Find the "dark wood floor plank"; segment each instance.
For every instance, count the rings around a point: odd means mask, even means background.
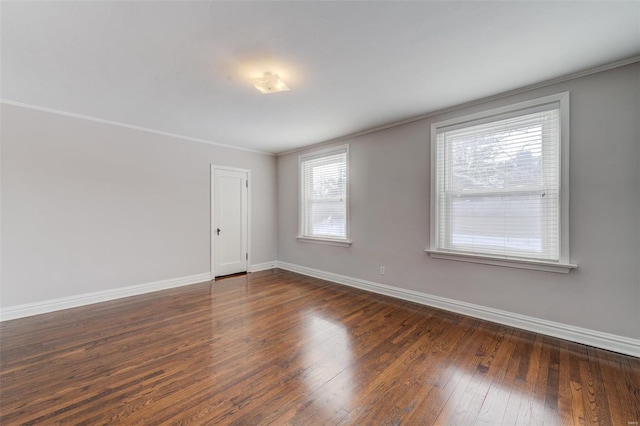
[[[425,391],[429,385],[426,381],[428,366],[434,359],[438,359],[430,349],[438,353],[446,349],[446,341],[456,341],[449,332],[455,332],[455,327],[445,326],[443,321],[434,321],[432,313],[423,317],[417,317],[414,325],[401,335],[396,337],[392,343],[398,345],[391,352],[387,362],[379,367],[383,369],[373,380],[367,378],[366,384],[358,387],[354,390],[358,395],[350,408],[359,408],[359,418],[365,423],[373,423],[379,421],[390,424],[397,423],[411,411],[416,402],[415,395]]]
[[[525,387],[525,380],[521,378],[522,365],[528,362],[528,356],[533,347],[534,334],[523,330],[514,330],[513,337],[515,347],[510,359],[499,367],[505,370],[504,378],[488,402],[484,402],[489,405],[482,408],[479,416],[478,423],[491,425],[502,424],[514,424],[517,417],[517,412]]]
[[[369,319],[353,325],[355,332],[350,343],[351,351],[347,353],[342,368],[333,377],[325,376],[326,380],[325,384],[313,390],[305,404],[291,420],[294,424],[307,424],[317,417],[317,413],[331,413],[331,416],[342,417],[358,405],[357,399],[359,390],[367,386],[373,387],[380,375],[394,359],[393,355],[397,355],[404,343],[402,337],[407,336],[407,332],[418,335],[421,331],[411,327],[413,320],[417,321],[421,318],[428,318],[436,312],[432,311],[426,315],[421,315],[419,310],[409,309],[402,316],[392,315],[392,311],[387,310],[381,311],[377,320],[374,315]]]
[[[501,344],[504,336],[499,334],[491,340],[485,340],[487,347],[481,347],[476,353],[476,359],[471,363],[467,369],[458,369],[455,374],[458,375],[456,384],[448,398],[447,402],[438,416],[436,420],[436,424],[468,424],[474,422],[481,407],[491,382],[492,378],[486,376],[488,368],[487,356],[491,357]],[[487,333],[494,334],[497,329],[490,329]]]
[[[633,425],[640,417],[640,359],[617,354],[346,287],[279,269],[239,276],[32,317],[0,323],[0,424],[287,424],[298,425],[375,424],[479,424],[568,424]]]
[[[572,425],[576,423],[571,415],[572,411],[571,401],[572,403],[571,384],[569,370],[569,342],[565,341],[559,341],[558,362],[558,390],[557,403],[558,425]]]
[[[451,351],[440,358],[439,363],[432,368],[429,381],[429,385],[424,392],[424,396],[420,397],[416,406],[407,417],[408,424],[433,424],[440,415],[458,381],[455,376],[461,371],[471,370],[474,363],[479,363],[477,352],[480,340],[484,337],[485,329],[490,324],[486,323],[477,323],[473,320],[469,321],[464,320],[460,322],[463,327],[455,338]]]
[[[468,424],[481,423],[480,418],[482,407],[494,407],[482,413],[486,416],[497,410],[496,416],[489,419],[489,424],[498,424],[503,412],[495,404],[504,404],[504,394],[502,394],[500,386],[504,378],[506,371],[505,366],[515,350],[515,345],[512,340],[514,329],[502,327],[496,330],[494,339],[489,349],[474,372],[471,381],[460,398],[455,409],[455,421],[461,424]]]
[[[422,336],[412,348],[406,361],[399,365],[397,370],[392,373],[396,379],[394,385],[386,389],[381,396],[382,404],[372,400],[375,410],[371,410],[369,416],[372,422],[379,420],[384,424],[398,424],[408,417],[416,408],[420,400],[420,395],[426,394],[434,385],[436,381],[431,374],[438,369],[438,364],[460,339],[462,328],[456,326],[464,317],[452,315],[452,321],[430,321],[428,328],[429,333]]]
[[[611,410],[613,424],[628,424],[635,426],[633,422],[640,424],[640,390],[636,385],[640,380],[640,359],[629,357],[621,357],[613,352],[603,351],[597,351],[600,366],[602,370],[602,375],[605,386],[605,394]]]

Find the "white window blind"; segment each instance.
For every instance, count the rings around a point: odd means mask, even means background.
[[[348,146],[315,153],[300,157],[300,237],[307,237],[316,239],[339,240],[348,240]]]
[[[559,100],[495,115],[436,127],[435,168],[435,226],[431,249],[436,251],[553,262],[561,262],[561,207],[561,109]]]

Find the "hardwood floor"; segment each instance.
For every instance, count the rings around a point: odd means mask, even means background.
[[[640,359],[598,349],[373,294],[277,269],[1,323],[0,424],[27,424],[291,424],[304,425],[327,424],[459,425],[592,424],[634,426],[640,421]]]

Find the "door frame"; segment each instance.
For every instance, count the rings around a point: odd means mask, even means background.
[[[214,222],[215,180],[215,170],[223,170],[247,173],[247,181],[250,182],[247,189],[247,239],[246,244],[248,257],[247,262],[247,271],[249,273],[251,256],[251,191],[252,187],[251,170],[249,169],[238,168],[211,164],[210,167],[210,268],[211,280],[215,280],[214,261],[215,254],[214,241],[214,228],[215,230]]]

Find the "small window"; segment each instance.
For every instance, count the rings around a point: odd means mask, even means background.
[[[429,251],[431,256],[510,266],[566,272],[576,265],[569,265],[568,226],[568,92],[483,113],[438,123],[432,124],[432,200],[431,246]]]
[[[300,227],[298,239],[305,241],[331,243],[341,245],[349,245],[348,174],[348,145],[299,156],[300,201],[299,205],[300,213]]]

